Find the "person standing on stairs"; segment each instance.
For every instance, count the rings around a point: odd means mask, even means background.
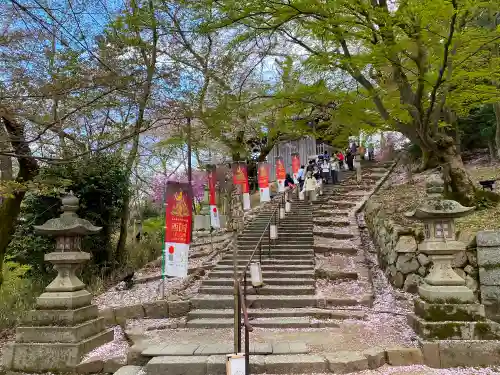
[[[312,202],[316,200],[316,196],[317,182],[316,178],[313,176],[311,172],[307,172],[306,177],[304,181],[304,186],[302,192],[305,193],[305,198],[307,202],[309,202],[312,206]]]
[[[286,187],[293,188],[295,187],[295,183],[293,179],[289,173],[287,175],[286,173],[286,178],[284,182],[284,186]]]
[[[302,164],[300,168],[298,171],[297,175],[297,179],[300,189],[301,191],[303,186],[304,180],[305,166],[303,165]]]
[[[350,171],[354,171],[354,155],[351,150],[347,150],[346,155],[346,161],[348,168]]]
[[[329,160],[325,159],[324,158],[322,165],[321,164],[322,171],[322,175],[323,179],[322,183],[328,184],[329,179],[330,175],[330,164]]]
[[[338,151],[337,156],[336,154],[339,164],[339,169],[342,169],[344,166],[344,153],[343,155],[342,151]]]
[[[338,160],[337,156],[333,156],[335,157],[332,157],[331,166],[332,184],[336,184],[339,182],[340,164],[339,160]]]

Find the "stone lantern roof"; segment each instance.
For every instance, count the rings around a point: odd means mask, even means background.
[[[405,216],[416,219],[433,219],[456,218],[468,215],[475,208],[462,206],[459,202],[442,198],[442,194],[444,191],[444,181],[440,178],[436,178],[426,183],[426,192],[428,197],[427,201],[413,211],[406,213]]]
[[[34,226],[36,233],[44,235],[57,237],[62,236],[81,236],[98,233],[102,228],[93,225],[87,220],[78,217],[76,213],[79,207],[79,200],[71,191],[68,195],[62,198],[62,208],[63,212],[59,218],[51,219],[46,222],[42,225]]]

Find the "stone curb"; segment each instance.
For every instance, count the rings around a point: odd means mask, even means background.
[[[386,349],[376,348],[371,348],[364,351],[341,351],[325,354],[296,354],[284,352],[277,355],[251,355],[250,360],[252,373],[259,374],[269,373],[278,374],[322,372],[340,374],[344,374],[371,369],[376,369],[386,364],[393,366],[403,366],[420,365],[424,363],[422,351],[416,347],[395,347]],[[164,356],[154,357],[151,366],[147,373],[155,374],[166,373],[168,366],[173,363],[177,366],[183,366],[184,373],[195,374],[225,374],[226,355],[213,355],[205,356],[201,354],[197,356]],[[135,363],[128,363],[128,370],[131,365],[143,366],[147,358],[142,356],[138,357],[129,356],[129,360],[134,357]]]
[[[176,318],[187,315],[191,308],[190,300],[167,301],[169,300],[160,300],[156,301],[140,304],[103,309],[99,311],[99,317],[104,318],[106,326],[120,325],[125,323],[126,319],[138,319],[149,318],[153,319],[170,318]]]

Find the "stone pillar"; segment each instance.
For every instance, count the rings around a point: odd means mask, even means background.
[[[500,231],[489,230],[478,232],[476,239],[477,247],[477,259],[479,270],[479,278],[481,301],[485,307],[486,316],[491,319],[500,322]]]
[[[43,225],[34,227],[38,233],[56,237],[56,251],[45,255],[44,259],[53,264],[58,273],[57,277],[47,286],[44,293],[37,298],[35,310],[30,311],[16,330],[15,342],[9,345],[5,366],[11,370],[26,372],[74,372],[84,355],[95,348],[113,340],[113,329],[105,330],[104,318],[98,318],[98,307],[90,304],[92,297],[76,274],[77,270],[90,259],[90,254],[81,251],[81,236],[96,233],[102,229],[76,216],[79,201],[75,196],[70,195],[62,199],[63,212],[59,218],[50,220]]]

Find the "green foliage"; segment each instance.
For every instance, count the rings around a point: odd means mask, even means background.
[[[23,316],[24,312],[31,308],[35,300],[35,297],[41,292],[41,286],[38,282],[27,277],[31,267],[8,260],[3,265],[3,270],[4,281],[0,289],[0,329],[9,328],[14,327],[18,320]]]
[[[163,237],[163,233],[165,225],[163,217],[157,216],[159,217],[152,217],[148,219],[143,221],[143,233],[147,233],[147,237],[157,241],[161,243]]]
[[[488,141],[493,141],[496,127],[496,121],[494,111],[492,105],[482,105],[482,106],[474,108],[468,113],[468,115],[458,119],[458,127],[461,134],[461,146],[463,150],[471,150],[481,148],[488,148]]]
[[[35,235],[33,231],[33,225],[39,225],[51,218],[57,217],[60,207],[60,182],[65,181],[64,186],[67,190],[71,190],[80,200],[80,209],[77,213],[94,224],[103,228],[99,234],[84,238],[83,245],[84,249],[92,253],[92,263],[99,268],[105,265],[117,266],[112,263],[113,255],[112,237],[119,224],[119,217],[124,199],[129,192],[128,184],[122,160],[111,155],[98,155],[72,163],[51,166],[41,170],[38,182],[52,188],[44,192],[53,191],[53,196],[29,194],[25,200],[22,209],[21,216],[22,220],[8,249],[8,254],[22,264],[30,265],[30,273],[34,276],[41,276],[45,279],[49,277],[48,265],[43,261],[43,255],[54,249],[53,240]]]

